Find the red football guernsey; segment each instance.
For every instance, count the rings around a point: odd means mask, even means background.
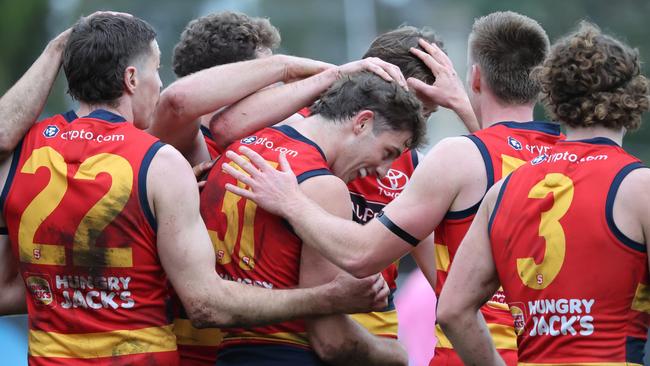
[[[615,226],[613,215],[614,198],[622,181],[631,171],[644,167],[638,159],[628,154],[613,141],[602,137],[585,140],[560,142],[551,150],[522,167],[505,181],[490,221],[490,240],[499,278],[515,316],[519,345],[519,361],[526,364],[596,365],[641,365],[650,309],[650,297],[648,291],[648,262],[646,245],[630,239]],[[646,318],[639,323],[630,322],[641,316]]]
[[[369,221],[382,211],[384,207],[399,195],[412,175],[414,170],[418,163],[417,150],[408,150],[402,154],[394,161],[385,177],[380,179],[374,175],[356,179],[348,184],[353,205],[353,219],[357,222],[364,224]],[[398,274],[399,259],[381,272],[391,291],[388,307],[384,311],[358,314],[351,317],[375,335],[397,338],[398,328],[398,320],[393,300],[393,296],[397,288],[396,281]]]
[[[158,258],[156,246],[156,223],[147,200],[146,180],[149,164],[162,144],[155,138],[139,130],[119,116],[103,110],[96,110],[87,117],[79,118],[72,111],[40,122],[30,129],[14,155],[9,178],[2,193],[1,201],[14,253],[27,288],[27,300],[29,319],[29,364],[34,365],[58,365],[63,364],[86,365],[142,364],[176,365],[178,361],[175,338],[166,311],[168,296],[167,280]]]
[[[201,194],[201,212],[214,246],[217,258],[217,271],[222,278],[271,289],[284,289],[298,287],[302,242],[294,233],[286,221],[261,209],[253,202],[226,191],[224,187],[226,183],[238,184],[235,180],[220,169],[213,169]],[[240,146],[245,145],[256,151],[272,164],[276,166],[280,151],[285,153],[300,183],[312,177],[331,174],[323,152],[318,146],[291,127],[285,126],[266,128],[229,146],[229,150],[237,151]],[[309,348],[304,321],[296,320],[263,327],[258,327],[247,329],[226,329],[222,346],[223,350],[235,346],[257,344],[276,344],[296,347]],[[230,162],[224,154],[214,166]]]
[[[513,122],[501,122],[467,136],[475,143],[483,158],[486,169],[487,182],[486,191],[497,181],[506,176],[521,165],[539,155],[547,152],[563,136],[558,125],[553,123],[532,121],[523,123]],[[456,252],[461,242],[468,230],[481,202],[479,202],[472,207],[462,211],[449,211],[435,230],[437,278],[436,293],[439,296]],[[481,308],[496,347],[508,365],[516,365],[517,361],[516,351],[517,347],[512,318],[503,291],[500,289],[487,304]],[[462,365],[462,361],[456,354],[450,342],[446,337],[439,326],[436,326],[436,335],[438,339],[434,357],[429,365]]]

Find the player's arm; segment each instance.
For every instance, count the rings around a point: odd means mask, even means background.
[[[431,85],[427,84],[422,81],[415,78],[409,78],[407,81],[410,89],[414,91],[416,95],[422,102],[424,106],[429,106],[433,107],[438,105],[451,110],[455,112],[471,133],[481,129],[470,103],[469,98],[460,79],[455,70],[453,64],[447,55],[435,44],[431,44],[421,38],[419,44],[426,52],[416,48],[411,48],[411,52],[425,63],[429,68],[436,78],[435,82]]]
[[[650,169],[644,168],[640,168],[632,171],[625,177],[621,183],[615,198],[613,208],[613,216],[616,227],[627,237],[639,243],[645,243],[648,251],[650,254],[650,190],[647,189],[650,185]],[[648,266],[650,270],[650,255]]]
[[[4,217],[0,212],[0,309],[0,315],[22,313],[26,313],[26,308],[25,287],[19,272],[18,264],[13,256],[10,242]],[[0,160],[0,191],[5,185],[12,159],[7,157],[4,161]]]
[[[26,72],[0,99],[0,115],[4,116],[0,120],[0,159],[7,157],[13,151],[20,140],[40,115],[45,105],[48,96],[53,85],[62,63],[63,53],[71,30],[68,29],[49,42],[41,54]]]
[[[25,299],[25,287],[18,270],[18,266],[12,253],[8,235],[4,229],[0,229],[3,232],[0,232],[0,294],[0,315],[24,313],[27,311]],[[0,227],[5,227],[4,222],[0,218]]]
[[[418,245],[411,253],[413,258],[426,279],[431,286],[432,290],[435,289],[437,276],[435,257],[436,258],[434,239],[434,235],[433,233],[423,240]]]
[[[383,219],[374,218],[364,226],[329,214],[302,193],[285,157],[280,159],[280,170],[276,170],[266,163],[263,158],[248,148],[240,148],[240,152],[247,156],[250,162],[231,151],[226,155],[247,172],[249,176],[228,165],[221,167],[229,174],[252,188],[249,192],[227,183],[226,188],[234,193],[256,202],[268,211],[286,218],[301,238],[338,266],[356,276],[364,276],[381,271],[392,262],[412,250],[421,240],[429,235],[442,219],[463,186],[460,182],[476,165],[467,160],[469,154],[464,149],[469,139],[458,138],[438,143],[425,157],[415,170],[409,183],[401,194],[384,209]]]
[[[321,62],[303,58],[281,55],[275,55],[264,58],[216,66],[200,71],[177,80],[162,92],[149,132],[174,146],[193,164],[209,159],[207,149],[199,132],[200,124],[199,117],[209,114],[237,101],[258,90],[280,81],[314,74],[330,67],[331,65]]]
[[[454,262],[440,297],[437,310],[437,320],[458,354],[466,365],[506,365],[496,350],[486,324],[479,310],[482,305],[489,300],[499,287],[499,282],[492,254],[488,230],[489,216],[494,207],[502,182],[498,182],[489,190],[456,254]]]
[[[348,276],[340,276],[330,284],[308,289],[272,290],[259,288],[221,279],[215,271],[215,255],[207,231],[199,213],[199,197],[195,179],[188,163],[176,150],[169,146],[165,146],[158,151],[151,164],[147,177],[148,198],[155,215],[157,224],[157,245],[161,263],[192,321],[199,327],[220,327],[265,324],[296,318],[344,312],[367,311],[368,306],[374,309],[385,306],[388,293],[379,275],[357,281]],[[173,180],[168,179],[168,171],[176,172]]]
[[[404,349],[396,340],[378,337],[371,334],[347,315],[343,314],[310,318],[306,319],[308,336],[312,346],[320,358],[328,364],[337,365],[407,365],[408,357]],[[333,176],[319,176],[301,183],[301,188],[305,193],[325,210],[334,215],[351,221],[351,205],[347,186],[339,179]],[[300,287],[311,287],[321,285],[332,280],[341,270],[322,256],[313,248],[303,245],[300,269]]]
[[[218,146],[223,150],[233,142],[254,132],[285,120],[302,108],[310,105],[337,80],[346,75],[364,70],[373,72],[387,80],[395,80],[402,85],[407,85],[398,67],[376,58],[368,58],[329,69],[305,79],[282,85],[261,90],[230,106],[214,115],[210,124],[211,131]]]

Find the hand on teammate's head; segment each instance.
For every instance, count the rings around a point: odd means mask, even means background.
[[[364,59],[355,61],[339,66],[337,69],[339,77],[362,71],[370,71],[378,75],[388,81],[394,81],[404,88],[407,89],[406,81],[399,67],[375,57],[370,57]]]
[[[412,48],[411,52],[425,63],[429,68],[436,78],[434,84],[427,84],[415,78],[409,78],[407,82],[410,88],[422,102],[424,107],[431,112],[436,110],[438,105],[450,109],[454,109],[458,104],[464,102],[469,103],[468,97],[464,88],[463,82],[459,78],[450,59],[437,45],[428,43],[427,41],[420,39],[419,44],[426,52],[416,48]]]

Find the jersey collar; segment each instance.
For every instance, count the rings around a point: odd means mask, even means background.
[[[532,130],[541,132],[557,136],[559,136],[561,132],[559,124],[550,122],[542,121],[519,122],[507,121],[494,123],[492,126],[503,125],[509,128],[519,129],[526,130]]]
[[[107,122],[115,123],[126,122],[126,120],[121,116],[106,110],[102,109],[98,109],[93,111],[88,115],[82,118],[91,118],[103,120]],[[70,123],[79,118],[73,109],[69,111],[62,114],[68,123]]]
[[[604,137],[596,137],[587,139],[572,140],[568,140],[558,141],[561,142],[577,142],[590,144],[601,145],[615,146],[620,147],[616,142],[608,138]]]

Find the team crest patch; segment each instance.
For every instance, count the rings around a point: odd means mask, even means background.
[[[44,277],[32,275],[25,278],[25,283],[27,288],[31,293],[35,303],[41,306],[53,306],[56,304],[53,304],[54,298],[48,279]]]
[[[536,165],[541,163],[545,161],[548,157],[548,155],[547,154],[543,154],[538,156],[532,160],[531,161],[531,165]]]
[[[49,125],[44,129],[43,133],[44,137],[48,138],[52,138],[56,136],[60,130],[59,129],[57,126],[53,125]]]
[[[255,136],[249,136],[240,140],[241,143],[247,145],[254,143],[257,139],[257,137]]]
[[[520,335],[523,333],[525,326],[525,316],[524,312],[521,307],[523,307],[523,303],[516,303],[515,305],[511,303],[509,308],[513,318],[514,322],[514,327],[516,335]]]
[[[522,145],[519,141],[514,138],[510,136],[508,136],[507,142],[508,140],[508,145],[513,148],[513,149],[518,151],[521,150],[522,150]]]

